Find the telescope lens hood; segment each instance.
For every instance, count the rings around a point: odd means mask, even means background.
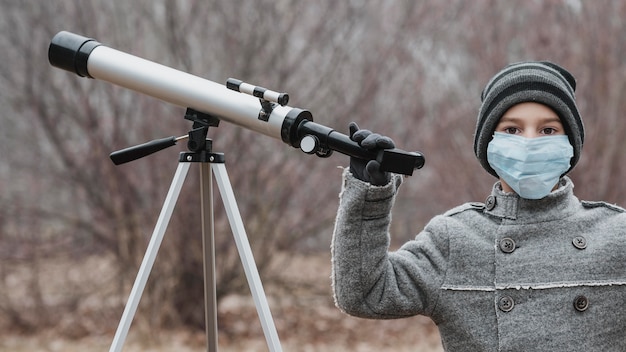
[[[101,44],[93,39],[85,37],[65,31],[61,31],[53,37],[49,47],[48,55],[49,61],[51,65],[77,74],[82,77],[94,78],[89,75],[87,66],[87,62],[92,50]]]

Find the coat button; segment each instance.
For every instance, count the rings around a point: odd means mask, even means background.
[[[581,236],[576,236],[572,241],[573,245],[578,249],[584,249],[587,247],[587,243],[585,238]]]
[[[485,203],[485,207],[487,210],[491,210],[495,208],[496,202],[496,197],[492,195],[491,195],[486,199]]]
[[[514,300],[510,297],[508,296],[504,296],[499,299],[498,303],[498,307],[501,311],[506,312],[510,312],[514,307]]]
[[[580,295],[575,298],[573,303],[574,307],[577,311],[582,312],[588,309],[589,303],[589,302],[586,296],[582,295]]]
[[[499,246],[502,252],[507,253],[511,253],[515,251],[516,245],[514,241],[510,238],[504,238],[500,240]]]

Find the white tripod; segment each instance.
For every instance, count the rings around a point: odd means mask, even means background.
[[[207,140],[207,149],[199,152],[181,153],[178,166],[139,270],[109,352],[121,352],[131,324],[166,230],[185,178],[192,163],[199,163],[201,180],[201,200],[205,293],[205,315],[207,343],[207,351],[216,352],[218,345],[217,310],[215,268],[215,252],[214,245],[212,171],[215,176],[239,254],[268,346],[270,351],[282,351],[277,333],[245,230],[224,163],[224,154],[210,152],[211,141]]]

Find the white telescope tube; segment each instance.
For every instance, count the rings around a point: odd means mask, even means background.
[[[69,37],[76,40],[76,44],[83,42],[77,50],[90,50],[87,55],[80,55],[80,51],[74,58],[73,66],[80,65],[86,65],[86,76],[101,80],[145,94],[182,107],[188,107],[217,116],[222,120],[281,140],[280,130],[286,113],[293,108],[283,107],[274,109],[268,121],[258,120],[260,106],[258,98],[230,90],[223,85],[147,60],[101,45],[95,41],[66,32],[57,33],[57,39],[64,37]],[[51,61],[52,65],[64,63]]]

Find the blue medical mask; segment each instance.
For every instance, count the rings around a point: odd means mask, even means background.
[[[566,135],[553,135],[530,138],[500,132],[496,132],[487,149],[487,159],[490,165],[503,180],[522,198],[531,199],[541,199],[550,193],[561,177],[570,167],[570,160],[573,155],[573,149]]]

